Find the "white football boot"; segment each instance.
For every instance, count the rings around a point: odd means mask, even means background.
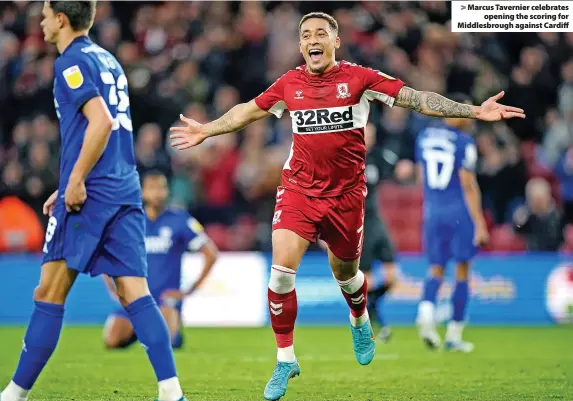
[[[416,321],[418,328],[419,336],[428,348],[433,350],[439,348],[441,345],[441,339],[436,329],[435,312],[435,307],[433,303],[428,301],[423,301],[419,303],[418,312],[418,316]]]
[[[446,350],[453,351],[468,353],[472,352],[474,349],[474,344],[469,342],[463,341],[462,336],[464,325],[462,322],[450,321],[447,328],[445,344],[444,345]]]

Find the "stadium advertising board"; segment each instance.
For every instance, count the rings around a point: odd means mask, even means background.
[[[471,285],[472,294],[469,309],[470,324],[493,325],[544,325],[573,322],[573,263],[558,255],[522,254],[518,255],[482,255],[475,262]],[[252,253],[223,253],[203,287],[185,301],[183,308],[183,323],[188,326],[261,326],[269,323],[266,299],[270,254]],[[297,276],[297,289],[299,309],[297,322],[308,325],[331,325],[348,324],[348,310],[329,269],[326,254],[312,253],[305,256]],[[0,325],[21,325],[27,323],[33,307],[32,296],[38,282],[40,257],[35,255],[0,255],[0,262]],[[427,267],[425,258],[417,256],[401,256],[401,283],[384,303],[385,318],[393,325],[413,325],[416,309]],[[102,279],[80,276],[70,295],[66,308],[65,324],[103,324],[108,314],[118,306],[109,296]],[[187,288],[200,273],[202,255],[186,255],[183,264],[183,288]],[[445,320],[450,312],[448,304],[453,274],[453,266],[448,269],[446,283],[440,291],[439,315]]]
[[[529,254],[519,255],[483,255],[476,259],[470,284],[471,290],[471,299],[469,309],[469,320],[471,324],[492,325],[544,325],[556,322],[565,322],[573,316],[573,263],[567,264],[564,258],[557,255]],[[319,253],[306,255],[300,267],[296,284],[299,309],[297,321],[302,324],[347,324],[348,314],[346,303],[340,294],[340,290],[330,271],[326,255]],[[427,263],[424,257],[417,256],[401,256],[400,283],[384,303],[384,311],[387,322],[393,325],[413,325],[424,280],[427,274]],[[453,266],[449,266],[444,284],[440,290],[438,314],[443,321],[450,316],[449,300],[453,285]],[[374,281],[379,281],[382,277],[376,277]],[[380,271],[376,264],[374,271]]]
[[[202,286],[191,296],[184,301],[182,312],[182,318],[184,326],[263,326],[266,322],[268,313],[266,303],[268,277],[266,259],[259,253],[222,253]],[[182,288],[189,288],[201,274],[203,254],[189,254],[184,256],[182,267]]]

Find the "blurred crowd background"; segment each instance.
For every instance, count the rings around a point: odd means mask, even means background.
[[[276,189],[292,138],[289,117],[263,120],[234,135],[216,137],[188,152],[173,152],[166,135],[181,113],[202,123],[217,118],[238,102],[251,100],[287,70],[304,63],[298,51],[297,25],[304,12],[327,11],[338,19],[342,47],[336,56],[398,76],[413,88],[441,93],[463,92],[471,95],[476,104],[505,89],[504,103],[524,108],[528,119],[477,126],[475,133],[479,151],[478,177],[492,238],[488,250],[573,250],[573,194],[573,33],[494,33],[468,34],[450,33],[450,5],[444,1],[399,2],[99,2],[92,37],[99,44],[115,54],[125,69],[129,82],[136,154],[140,171],[163,170],[170,179],[171,203],[190,210],[206,227],[209,234],[223,250],[270,250],[271,224]],[[42,203],[58,186],[59,136],[52,94],[55,47],[44,44],[40,27],[42,2],[0,2],[0,251],[41,249],[46,218],[42,213]],[[379,189],[380,204],[399,251],[420,251],[421,196],[418,184],[396,181],[396,167],[402,159],[412,159],[415,137],[422,128],[439,121],[402,109],[373,106],[370,118],[377,135],[376,149],[384,161],[381,167],[384,180]]]

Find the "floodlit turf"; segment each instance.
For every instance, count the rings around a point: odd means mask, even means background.
[[[374,400],[477,400],[481,401],[492,400],[573,400],[573,327],[529,328],[469,328],[466,338],[476,343],[476,351],[470,355],[428,351],[420,343],[413,328],[394,329],[395,335],[390,345],[378,345],[376,359],[367,367],[359,366],[353,357],[349,329],[342,328],[301,328],[295,333],[296,347],[302,370],[301,376],[290,382],[285,401],[343,400],[347,401]],[[105,351],[101,345],[101,328],[65,328],[58,349],[37,383],[30,400],[121,401],[153,400],[156,393],[155,379],[142,348],[137,345],[126,351]],[[262,400],[262,392],[274,366],[274,341],[270,329],[187,329],[185,349],[176,353],[181,382],[190,400]],[[10,378],[17,361],[23,332],[22,328],[0,328],[0,385],[4,386]]]

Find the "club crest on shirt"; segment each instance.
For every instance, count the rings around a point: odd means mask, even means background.
[[[78,89],[83,84],[84,80],[82,73],[78,65],[75,65],[70,67],[63,71],[63,75],[66,82],[68,86],[72,89]]]
[[[341,83],[337,84],[337,98],[339,99],[343,99],[348,98],[352,95],[349,93],[348,84],[349,83]]]

